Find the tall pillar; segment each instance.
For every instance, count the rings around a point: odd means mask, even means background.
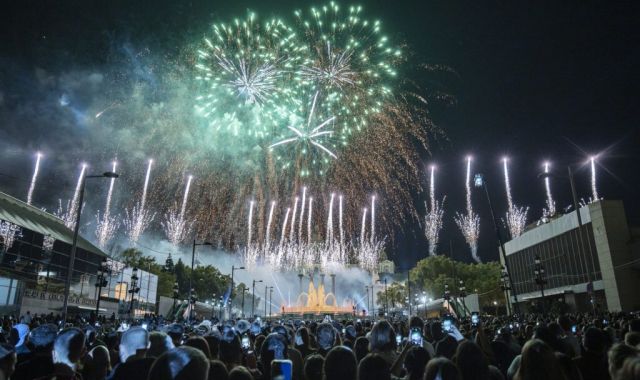
[[[303,278],[304,276],[302,272],[301,271],[298,275],[299,281],[299,294],[300,294],[304,291],[303,286]]]
[[[331,291],[336,297],[335,280],[336,276],[333,272],[331,275],[330,273],[331,279]]]
[[[325,282],[325,273],[321,273],[320,276],[321,280],[320,283],[324,288]]]

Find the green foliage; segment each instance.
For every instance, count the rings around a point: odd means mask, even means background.
[[[395,282],[387,285],[386,297],[388,297],[388,304],[389,308],[402,307],[407,306],[406,299],[408,295],[406,286],[400,283]],[[377,292],[377,297],[376,297],[378,306],[383,307],[385,303],[385,292],[386,291],[382,290]]]
[[[501,267],[498,262],[493,262],[478,264],[469,264],[452,260],[444,256],[435,256],[420,260],[410,272],[412,292],[425,291],[431,298],[442,298],[446,283],[452,295],[458,293],[459,281],[463,279],[468,294],[479,293],[481,305],[490,305],[493,300],[497,300],[502,303],[504,297],[500,287],[500,275]]]

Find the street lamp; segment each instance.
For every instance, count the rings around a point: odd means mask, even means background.
[[[367,302],[366,300],[367,305],[367,309],[370,314],[371,312],[370,302],[369,295],[369,288],[371,288],[367,285],[366,284],[365,289],[367,294],[366,296]]]
[[[505,295],[507,311],[510,315],[511,313],[510,304],[508,301],[508,297],[509,297],[508,293],[511,289],[509,283],[509,275],[505,268],[501,266],[501,284],[500,286]]]
[[[250,317],[254,318],[255,316],[255,284],[257,283],[261,283],[264,281],[262,280],[253,280],[252,291],[252,316]]]
[[[585,245],[584,232],[584,227],[582,222],[574,179],[573,170],[571,165],[567,165],[567,175],[563,176],[559,174],[551,172],[543,172],[538,174],[538,178],[542,179],[555,178],[561,178],[566,179],[569,181],[571,189],[573,206],[575,210],[578,224],[578,230],[580,255],[586,259]],[[591,304],[595,313],[595,305],[593,301],[593,285],[591,277],[591,272],[588,268],[586,272],[588,282],[587,291],[590,298]],[[591,245],[589,244],[591,260],[593,268],[595,268],[595,263],[593,263],[593,256],[591,253]]]
[[[179,286],[178,282],[174,282],[173,291],[173,297],[174,303],[173,301],[174,314],[175,312],[175,311],[177,300],[179,297]]]
[[[265,300],[264,298],[265,305],[265,309],[264,314],[265,320],[267,317],[267,305],[269,301],[269,299],[267,295],[267,291],[270,289],[273,289],[273,287],[265,286]]]
[[[241,313],[242,318],[246,317],[245,316],[245,294],[248,290],[245,284],[243,283],[242,282],[243,287],[242,294]]]
[[[501,249],[500,251],[502,255],[505,267],[507,272],[511,273],[507,259],[503,241],[495,214],[492,204],[490,195],[487,184],[482,174],[476,174],[474,177],[474,183],[475,187],[484,187],[485,193],[490,210],[496,236]],[[513,285],[513,280],[511,276],[509,276],[510,288],[512,296],[513,294],[514,309],[517,313],[518,307],[518,301],[516,291]]]
[[[195,301],[193,301],[193,291],[194,293],[193,284],[193,279],[195,274],[194,272],[195,258],[195,254],[196,246],[211,246],[213,243],[207,242],[197,243],[194,238],[192,249],[191,272],[189,279],[189,303],[193,302],[193,306],[190,306],[189,315],[189,321],[192,321],[195,305]]]
[[[130,317],[132,320],[135,316],[134,304],[135,300],[135,294],[136,294],[140,291],[140,287],[137,286],[139,278],[138,277],[138,268],[134,267],[132,271],[131,280],[131,289],[127,292],[131,293],[130,310],[129,308],[130,313]]]
[[[69,262],[65,284],[64,293],[62,312],[62,320],[66,322],[68,307],[68,300],[69,296],[77,248],[77,243],[79,232],[81,213],[84,200],[84,196],[86,179],[95,178],[112,178],[114,179],[120,176],[114,172],[105,172],[100,175],[86,175],[81,178],[80,190],[77,207],[73,237]]]
[[[467,311],[466,306],[466,301],[465,299],[467,295],[466,290],[466,288],[463,280],[459,280],[459,297],[461,298],[463,309],[463,313],[466,318]]]
[[[229,315],[231,318],[232,305],[233,295],[235,290],[234,285],[234,272],[237,270],[244,270],[245,268],[244,266],[238,267],[236,267],[232,265],[231,278],[231,291],[229,295]]]
[[[541,292],[541,298],[542,310],[543,316],[545,313],[545,302],[544,287],[547,282],[545,275],[545,270],[544,266],[541,262],[540,256],[535,256],[534,263],[534,273],[535,277],[534,279],[536,283],[539,287]]]
[[[494,300],[493,302],[492,302],[495,308],[495,311],[497,317],[498,315],[498,302]]]
[[[97,319],[99,315],[99,309],[101,297],[101,291],[103,287],[107,286],[108,282],[106,277],[110,272],[106,258],[101,261],[99,269],[97,273],[97,277],[95,285],[97,289],[96,314]]]
[[[271,317],[272,301],[273,289],[273,285],[271,288],[270,286],[269,299],[269,317]]]

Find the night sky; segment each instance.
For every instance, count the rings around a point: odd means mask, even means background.
[[[599,192],[606,199],[623,199],[631,225],[640,225],[640,178],[636,165],[640,158],[640,97],[639,6],[637,2],[535,1],[361,1],[367,15],[379,17],[392,40],[408,45],[414,62],[447,65],[453,72],[424,81],[455,96],[455,104],[432,103],[431,113],[447,136],[432,143],[432,156],[424,159],[425,169],[430,162],[438,165],[438,194],[447,194],[441,245],[447,248],[451,240],[456,259],[469,260],[468,249],[452,219],[454,212],[464,210],[464,156],[474,155],[473,171],[486,174],[497,212],[503,216],[506,208],[500,158],[509,156],[513,194],[517,205],[530,206],[530,221],[539,217],[544,204],[544,185],[536,176],[546,158],[557,167],[583,163],[593,154],[598,154]],[[198,39],[213,21],[229,19],[252,9],[262,16],[287,15],[294,9],[321,3],[305,1],[69,1],[14,1],[0,14],[0,149],[1,174],[0,189],[22,198],[25,185],[21,179],[28,178],[33,164],[31,155],[50,134],[28,123],[18,132],[15,120],[30,120],[29,112],[19,115],[16,92],[23,92],[36,80],[38,67],[53,73],[102,66],[114,56],[130,50],[175,59],[186,42]],[[424,256],[427,249],[418,226],[409,226],[396,246],[395,261],[402,267]],[[497,259],[497,250],[485,198],[476,190],[472,201],[481,218],[480,255],[484,260]],[[556,180],[553,185],[558,210],[571,203],[568,185]],[[577,171],[579,196],[590,196],[588,166]],[[73,176],[57,186],[66,186],[73,181]],[[56,178],[47,179],[55,187]]]

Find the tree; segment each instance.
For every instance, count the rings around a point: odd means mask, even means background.
[[[386,295],[384,290],[379,291],[377,294],[377,304],[381,307],[385,306],[385,302],[388,298],[388,307],[391,308],[403,307],[406,306],[406,298],[408,297],[407,290],[406,286],[398,282],[394,282],[387,286]]]

